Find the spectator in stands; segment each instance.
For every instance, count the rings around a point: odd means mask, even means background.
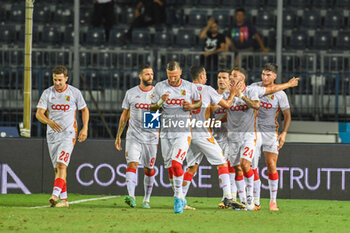
[[[141,28],[148,27],[152,25],[155,25],[156,29],[160,29],[163,22],[165,22],[166,18],[165,13],[165,0],[139,0],[136,6],[135,13],[135,18],[131,24],[125,36],[126,41],[130,41],[132,33],[133,28]]]
[[[218,61],[219,57],[218,55],[219,53],[227,51],[225,35],[221,33],[220,34],[218,30],[219,28],[217,21],[215,21],[215,19],[211,17],[208,21],[207,25],[202,30],[199,36],[200,39],[204,39],[205,41],[204,49],[204,53],[201,57],[201,62],[204,67],[209,71],[217,72],[218,68]]]
[[[237,53],[240,52],[247,52],[254,51],[254,40],[256,40],[263,52],[269,52],[268,48],[265,47],[263,42],[256,29],[250,22],[245,19],[245,10],[242,8],[240,8],[235,11],[235,22],[228,32],[227,36],[228,40],[226,42],[228,48]],[[236,56],[235,63],[236,67],[238,64],[238,56]]]
[[[105,29],[105,36],[106,41],[108,41],[111,28],[115,23],[114,0],[93,0],[94,4],[94,9],[92,19],[92,25],[95,27],[99,27],[103,25]]]

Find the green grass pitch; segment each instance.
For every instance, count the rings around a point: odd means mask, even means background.
[[[38,206],[48,205],[49,194],[22,195],[18,194],[0,195],[0,232],[76,232],[80,233],[91,232],[153,232],[167,233],[198,232],[241,232],[245,233],[268,232],[350,232],[350,201],[293,200],[285,199],[278,200],[280,212],[269,212],[267,199],[262,199],[262,209],[258,211],[236,211],[229,209],[222,210],[217,208],[219,198],[188,197],[188,204],[198,209],[194,210],[185,210],[183,214],[173,214],[173,197],[151,197],[151,209],[142,209],[142,197],[137,197],[137,208],[130,208],[124,203],[123,197],[119,196],[108,199],[71,204],[69,208],[30,208]],[[99,198],[105,196],[98,196],[70,194],[69,200],[73,201],[92,198]]]

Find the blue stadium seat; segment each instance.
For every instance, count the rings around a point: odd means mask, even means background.
[[[49,53],[50,59],[50,63],[53,67],[54,66],[57,64],[64,65],[64,66],[68,66],[69,64],[69,53],[67,52],[59,51],[61,52],[54,51],[56,52],[51,52]]]
[[[334,56],[330,55],[332,56],[326,56],[324,60],[324,65],[325,73],[332,72],[338,72],[336,73],[343,71],[344,68],[343,57],[338,56]]]
[[[122,11],[121,22],[121,23],[130,25],[134,19],[134,9],[133,7],[129,7],[127,8]]]
[[[40,5],[39,7],[35,6],[35,8],[33,12],[33,20],[36,24],[36,22],[41,23],[50,23],[51,21],[51,11],[49,5]]]
[[[199,0],[198,4],[202,6],[215,7],[219,6],[220,4],[220,0]]]
[[[106,52],[102,53],[98,53],[98,58],[97,67],[111,67],[112,63],[110,62],[112,61],[111,54]]]
[[[241,7],[243,2],[241,1],[243,0],[222,0],[222,3],[221,4],[225,7],[230,7],[234,8]]]
[[[184,47],[191,47],[195,45],[196,41],[196,35],[195,35],[193,30],[185,29],[180,29],[176,35],[176,37],[175,42],[177,46]]]
[[[127,29],[125,28],[115,28],[110,31],[109,44],[112,46],[117,46],[124,45],[124,41],[122,39],[125,34],[127,31]]]
[[[142,45],[149,45],[151,42],[151,38],[149,29],[145,28],[146,29],[134,29],[132,32],[132,42],[133,44]]]
[[[258,28],[270,28],[275,27],[276,22],[275,21],[275,16],[272,14],[266,11],[260,11],[257,16],[256,24]]]
[[[80,52],[79,55],[80,66],[83,67],[89,67],[91,64],[91,54],[87,52]]]
[[[304,11],[303,18],[302,16],[302,21],[301,25],[304,27],[311,29],[315,29],[321,27],[321,20],[322,20],[320,15],[320,11],[312,10],[308,10],[310,11]]]
[[[21,50],[18,51],[14,50],[16,51],[11,51],[10,53],[10,57],[9,62],[10,60],[10,65],[17,66],[23,66],[24,64],[24,52]]]
[[[10,25],[0,25],[0,42],[10,43],[16,41],[16,32],[14,27]]]
[[[324,24],[325,28],[334,29],[338,29],[343,27],[344,25],[344,16],[343,11],[328,11],[325,18]]]
[[[2,22],[6,22],[7,20],[7,13],[5,8],[2,7],[4,6],[0,6],[0,24]]]
[[[283,12],[283,26],[284,28],[288,28],[290,29],[296,27],[297,22],[297,18],[296,14],[293,11],[287,10]]]
[[[88,25],[90,24],[92,19],[93,9],[86,7],[82,7],[84,8],[80,8],[80,24],[84,25]]]
[[[305,31],[293,31],[291,36],[290,41],[288,48],[293,49],[304,49],[308,47],[309,45],[308,41],[308,37]]]
[[[336,38],[336,49],[341,50],[350,50],[350,31],[342,31],[344,32],[339,32],[337,37]]]
[[[327,50],[331,48],[332,44],[332,36],[330,32],[328,31],[317,31],[314,36],[313,42],[312,49],[320,50]]]
[[[335,0],[335,6],[340,9],[349,9],[350,7],[350,0]]]
[[[36,67],[40,67],[50,65],[47,63],[48,59],[46,59],[44,52],[38,51],[32,51],[32,65]]]
[[[73,24],[73,20],[74,16],[73,8],[69,5],[60,5],[62,6],[58,6],[54,12],[52,13],[54,13],[53,17],[54,21],[53,22],[65,25],[72,24]]]
[[[174,7],[169,7],[167,8],[166,9],[166,24],[169,26],[180,25],[184,25],[185,21],[184,11],[183,9],[179,9]]]
[[[226,10],[216,10],[218,11],[213,11],[212,17],[218,22],[219,28],[225,28],[231,25],[231,21],[230,12]]]
[[[197,26],[202,27],[206,25],[207,23],[207,15],[206,11],[196,10],[192,10],[189,14],[189,22],[188,20],[189,25],[193,26]]]
[[[58,33],[57,27],[47,26],[49,27],[44,27],[42,33],[42,40],[40,40],[44,43],[51,44],[56,44],[61,42],[61,35],[59,31]]]
[[[156,46],[167,47],[172,45],[173,41],[173,37],[172,33],[171,33],[167,31],[158,31],[155,33],[154,40],[154,45]]]
[[[99,46],[105,43],[105,33],[104,29],[98,28],[95,28],[88,30],[87,34],[86,43],[90,45]]]
[[[11,6],[10,17],[10,21],[24,24],[25,20],[25,9],[24,4],[20,5],[15,5],[15,4]]]

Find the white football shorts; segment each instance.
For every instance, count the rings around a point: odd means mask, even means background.
[[[236,133],[241,135],[238,136],[240,137],[234,137],[242,139],[239,141],[232,141],[231,142],[230,137],[228,141],[229,147],[229,154],[228,158],[230,162],[231,166],[236,166],[240,164],[240,159],[245,159],[251,162],[252,162],[254,155],[254,154],[256,147],[257,134],[253,132],[250,132],[246,133]]]
[[[54,142],[48,142],[48,148],[50,157],[54,168],[56,168],[58,162],[62,163],[68,166],[71,158],[71,154],[73,150],[75,142],[75,139],[69,138]]]
[[[162,154],[164,162],[164,167],[169,169],[172,165],[172,160],[174,160],[182,164],[187,154],[188,149],[191,142],[191,137],[187,136],[185,137],[181,137],[173,138],[167,139],[169,138],[161,138],[161,146]]]
[[[141,164],[145,167],[152,169],[154,167],[156,159],[157,153],[157,149],[158,145],[156,144],[149,144],[141,143],[136,140],[132,139],[128,139],[126,140],[125,151],[125,155],[127,163],[134,162]]]

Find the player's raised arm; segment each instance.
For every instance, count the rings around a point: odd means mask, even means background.
[[[89,111],[87,107],[83,107],[85,108],[81,109],[82,115],[83,126],[81,130],[80,131],[78,138],[79,143],[80,142],[84,142],[86,140],[88,133],[88,129],[89,115]]]
[[[298,86],[298,84],[299,78],[293,77],[288,82],[280,84],[276,84],[272,86],[266,87],[265,95],[270,94],[287,89],[289,88]]]
[[[130,109],[124,109],[120,118],[119,122],[118,131],[116,137],[115,143],[116,149],[120,151],[122,150],[121,143],[121,136],[128,121],[130,117]]]
[[[41,123],[49,125],[53,130],[57,132],[61,132],[63,128],[62,127],[62,126],[55,122],[49,119],[45,114],[46,110],[41,108],[38,108],[36,113],[36,117]]]

